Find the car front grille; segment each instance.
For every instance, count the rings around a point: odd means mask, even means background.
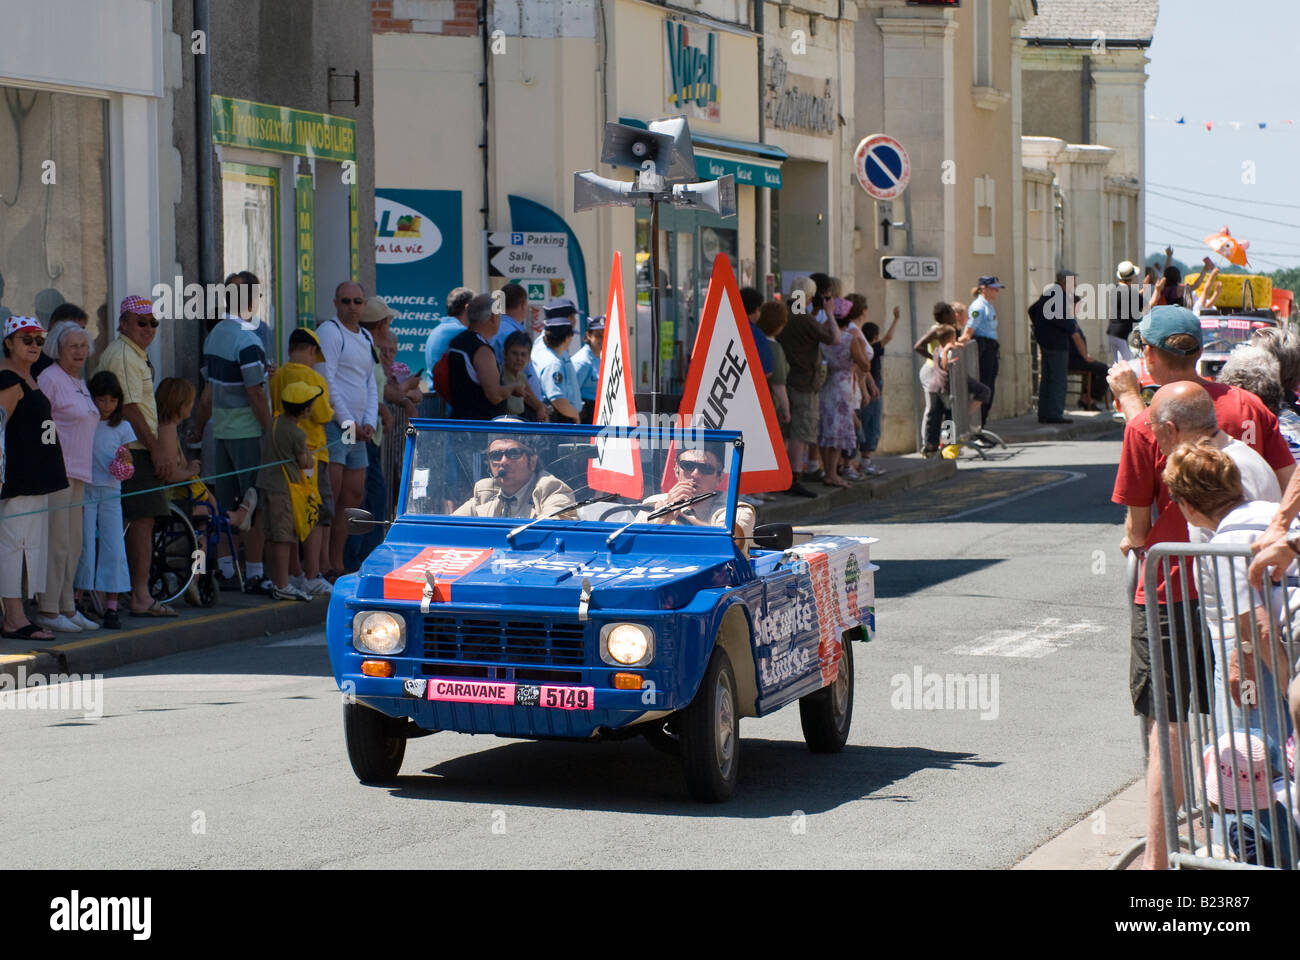
[[[504,619],[480,616],[431,615],[424,619],[424,656],[429,659],[563,666],[582,666],[585,661],[585,626],[576,620],[546,618],[538,620]]]

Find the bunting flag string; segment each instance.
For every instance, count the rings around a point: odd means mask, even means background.
[[[1225,126],[1237,131],[1255,132],[1259,131],[1274,132],[1295,129],[1296,119],[1253,121],[1243,121],[1238,119],[1222,120],[1211,119],[1199,121],[1207,133],[1213,133],[1216,126],[1221,130]],[[1180,126],[1193,126],[1184,114],[1176,117],[1152,114],[1147,115],[1146,119],[1149,124]]]

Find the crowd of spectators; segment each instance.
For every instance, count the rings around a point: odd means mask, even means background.
[[[1273,657],[1274,624],[1258,623],[1263,649],[1233,642],[1250,636],[1250,620],[1266,608],[1260,590],[1270,567],[1278,578],[1295,560],[1293,521],[1300,510],[1300,482],[1278,412],[1296,408],[1295,378],[1300,376],[1300,338],[1282,329],[1259,337],[1257,347],[1236,350],[1218,382],[1204,380],[1196,371],[1203,340],[1199,318],[1183,305],[1156,305],[1137,325],[1143,361],[1159,388],[1146,408],[1132,367],[1121,358],[1109,371],[1109,384],[1127,420],[1113,500],[1127,507],[1122,552],[1141,552],[1158,543],[1203,542],[1254,546],[1258,552],[1247,577],[1246,561],[1198,561],[1199,569],[1174,562],[1155,570],[1155,596],[1147,595],[1140,575],[1132,601],[1130,690],[1135,712],[1150,724],[1146,867],[1168,866],[1159,757],[1160,740],[1167,739],[1174,757],[1187,737],[1191,703],[1214,715],[1216,730],[1239,730],[1240,741],[1227,734],[1205,751],[1213,816],[1234,806],[1212,772],[1258,749],[1281,751],[1296,721],[1277,707],[1286,697],[1287,666]],[[1275,843],[1255,821],[1233,833],[1233,855],[1241,859]],[[1162,677],[1152,676],[1151,645],[1159,642],[1167,665]],[[1169,723],[1161,730],[1154,724],[1156,697],[1163,699]],[[1181,778],[1171,778],[1175,808],[1183,802]],[[1150,636],[1148,608],[1154,604],[1158,636]],[[1210,631],[1210,644],[1201,642],[1202,618]],[[1293,713],[1300,691],[1290,692]],[[1259,696],[1242,694],[1253,687]]]

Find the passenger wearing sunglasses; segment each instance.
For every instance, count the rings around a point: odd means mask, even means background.
[[[723,460],[717,452],[707,449],[687,449],[678,454],[674,468],[676,482],[667,493],[653,496],[644,501],[646,510],[638,516],[638,521],[660,524],[682,524],[702,526],[722,526],[725,521],[726,503],[725,490],[721,489]],[[756,512],[749,503],[737,502],[733,533],[743,553],[748,556],[748,546],[756,521]],[[651,513],[669,504],[708,493],[714,496],[652,520],[647,519]]]
[[[483,517],[509,517],[529,519],[553,515],[575,503],[573,491],[568,485],[540,467],[540,458],[522,436],[497,437],[489,443],[485,457],[489,475],[475,484],[473,497],[455,510],[455,515]]]

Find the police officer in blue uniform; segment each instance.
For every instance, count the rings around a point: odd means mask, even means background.
[[[542,398],[550,410],[552,422],[578,423],[582,402],[578,378],[568,351],[574,335],[574,323],[577,313],[576,305],[568,297],[548,302],[545,308],[544,335],[534,344],[533,363],[542,387]]]
[[[577,377],[582,402],[580,419],[582,423],[593,423],[599,382],[601,358],[606,317],[601,316],[588,319],[584,338],[586,342],[571,358]]]
[[[978,346],[979,366],[979,380],[988,387],[988,398],[982,405],[982,423],[987,422],[993,399],[999,363],[999,346],[995,303],[1003,286],[996,276],[981,276],[972,292],[973,299],[968,308],[968,318],[961,340],[968,341],[973,337]]]

